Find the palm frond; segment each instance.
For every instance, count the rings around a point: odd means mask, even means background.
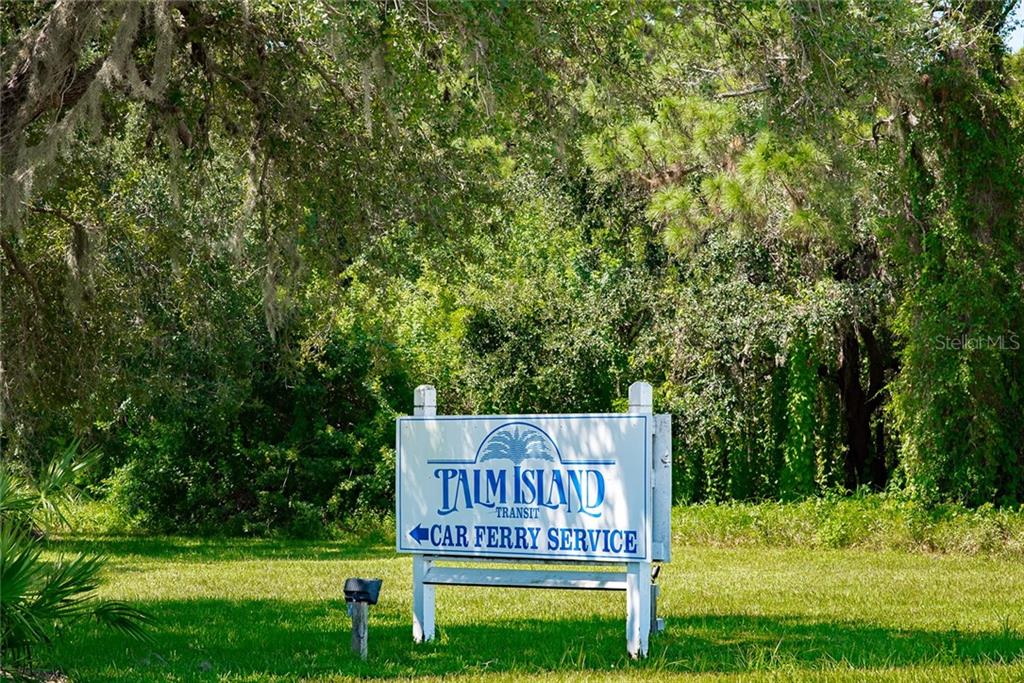
[[[155,617],[151,614],[120,601],[105,600],[92,605],[91,614],[96,621],[109,627],[133,639],[143,642],[152,642],[152,636],[146,627],[152,627],[157,623]]]
[[[45,580],[45,565],[40,558],[40,549],[24,529],[5,524],[0,529],[0,612],[3,616],[0,643],[4,650],[26,651],[33,643],[47,642],[45,617],[31,608],[36,587]]]
[[[0,516],[5,523],[23,525],[28,519],[36,504],[36,500],[29,482],[11,472],[5,464],[0,464]]]
[[[27,656],[35,645],[50,642],[60,627],[78,620],[90,618],[134,639],[147,640],[146,627],[156,623],[152,615],[121,602],[97,599],[96,592],[104,559],[100,556],[79,555],[73,558],[61,558],[52,566],[41,559],[40,539],[32,536],[27,529],[4,524],[0,529],[0,611],[2,615],[0,626],[0,649],[16,658]]]
[[[78,477],[98,463],[101,453],[98,449],[93,448],[82,451],[80,439],[74,439],[68,442],[60,442],[58,454],[41,469],[35,481],[36,504],[33,515],[38,526],[44,530],[55,525],[71,527],[72,523],[66,512],[67,508],[80,499],[80,491],[76,485]]]

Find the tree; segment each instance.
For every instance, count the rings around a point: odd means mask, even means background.
[[[1020,109],[1008,86],[1000,33],[1015,3],[969,2],[945,12],[940,23],[944,31],[908,100],[893,123],[900,153],[897,170],[907,192],[902,213],[890,236],[891,251],[908,284],[895,325],[904,343],[901,373],[894,389],[893,413],[901,435],[907,472],[915,492],[927,501],[951,496],[976,505],[984,501],[1019,502],[1024,496],[1024,438],[1020,426],[1024,413],[1024,355],[1019,338],[1024,326],[1024,295],[1020,265],[1024,260],[1021,225],[1024,196],[1024,142],[1019,124]]]
[[[591,165],[606,178],[626,178],[650,193],[650,214],[685,267],[680,287],[708,297],[702,276],[711,261],[699,255],[729,241],[753,247],[715,276],[727,300],[738,301],[737,285],[753,284],[773,294],[786,312],[765,336],[752,314],[737,319],[747,342],[712,373],[719,377],[705,391],[733,383],[735,398],[758,379],[749,350],[768,352],[759,365],[769,377],[782,371],[770,362],[770,354],[785,355],[796,319],[805,321],[826,358],[820,374],[831,379],[844,420],[846,488],[883,487],[898,464],[889,443],[900,442],[906,472],[923,499],[1019,500],[1020,419],[1019,346],[975,349],[961,355],[940,347],[943,339],[1008,340],[1020,328],[1020,231],[1021,145],[1012,122],[1019,114],[1003,77],[1001,31],[1013,3],[969,3],[932,14],[911,3],[694,6],[652,14],[641,40],[652,64],[632,97],[613,99],[597,85],[585,100],[608,127],[586,144]],[[728,336],[695,337],[691,331],[704,316],[730,310],[715,296],[711,307],[693,306],[696,315],[680,315],[689,383],[700,358],[728,348]],[[709,448],[743,469],[758,448],[745,433],[749,424],[718,425],[691,452]],[[771,411],[761,399],[739,413],[759,424]],[[756,258],[766,255],[776,267],[760,275]],[[891,388],[894,399],[888,412],[881,411]],[[716,425],[713,417],[700,412],[703,425]],[[713,414],[737,408],[720,404]]]
[[[2,15],[4,220],[0,233],[4,279],[1,446],[18,460],[37,460],[48,436],[82,435],[103,445],[111,489],[143,493],[132,463],[158,464],[165,490],[150,503],[184,518],[190,476],[213,482],[195,501],[203,524],[221,524],[210,502],[228,496],[238,528],[270,530],[386,497],[387,422],[412,378],[432,379],[463,410],[611,409],[627,378],[653,378],[659,403],[676,415],[680,494],[687,499],[789,497],[831,487],[909,486],[924,499],[1020,501],[1021,351],[1008,347],[1020,326],[1020,60],[1004,62],[999,38],[1009,3],[970,3],[933,12],[916,2],[597,4],[570,0],[548,3],[192,3],[154,1],[14,5]],[[1000,339],[1004,347],[951,351],[945,340]],[[350,406],[351,419],[319,402]]]
[[[93,392],[139,375],[122,361],[165,332],[187,328],[194,344],[208,344],[211,330],[227,332],[219,371],[262,354],[293,350],[302,293],[309,282],[329,282],[336,296],[344,296],[345,271],[357,258],[390,259],[383,244],[402,225],[426,239],[459,241],[498,200],[487,175],[478,173],[496,133],[517,155],[550,164],[563,115],[548,69],[557,60],[565,78],[577,78],[584,65],[571,57],[579,37],[546,29],[617,22],[614,11],[569,3],[564,7],[518,4],[506,7],[376,3],[344,4],[313,2],[245,6],[232,2],[153,2],[109,2],[20,5],[4,14],[3,151],[4,183],[3,264],[9,275],[4,321],[6,360],[2,395],[4,440],[15,453],[37,441],[38,432],[81,431],[96,421],[116,421],[125,391]],[[208,326],[196,315],[172,320],[205,285],[217,292]],[[254,291],[261,300],[268,340],[246,322],[240,331],[227,322],[249,307]]]

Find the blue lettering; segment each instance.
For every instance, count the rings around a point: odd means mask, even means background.
[[[468,475],[466,469],[459,469],[458,484],[461,488],[463,493],[465,507],[468,509],[472,507],[472,497],[470,491],[470,487]]]
[[[567,511],[571,511],[566,495],[562,474],[561,470],[553,470],[551,473],[551,482],[547,491],[546,500],[542,502],[543,505],[552,509],[556,509],[562,506],[566,506]],[[557,495],[557,502],[554,500]]]
[[[612,530],[609,534],[608,544],[610,551],[617,554],[623,551],[622,532],[619,530]]]
[[[594,510],[600,508],[603,504],[605,493],[605,482],[602,473],[596,470],[589,470],[586,472],[587,480],[587,494],[585,502],[581,504],[580,511],[592,517],[600,517],[600,511],[594,512]],[[593,487],[589,482],[592,476],[594,481]],[[590,494],[593,489],[595,495],[592,499]]]
[[[625,547],[625,552],[628,554],[636,554],[637,550],[637,531],[627,531],[625,535],[626,536]]]
[[[521,482],[521,468],[519,465],[515,465],[513,472],[514,472],[514,495],[513,500],[516,505],[523,504]]]
[[[458,471],[452,468],[439,468],[434,471],[435,478],[442,479],[442,507],[438,510],[438,514],[445,515],[455,511],[456,509],[451,500],[449,489],[449,482],[456,477]]]
[[[519,507],[497,513],[502,518],[537,518],[537,508],[544,507],[554,510],[561,509],[568,513],[582,513],[594,518],[601,517],[606,489],[603,473],[595,469],[523,469],[518,464],[510,469],[444,467],[435,469],[434,476],[440,483],[441,505],[437,512],[441,515],[447,515],[462,509],[471,509],[475,506],[494,508],[511,503]],[[526,512],[529,507],[536,508],[532,514]]]
[[[493,497],[497,498],[499,503],[505,504],[506,500],[506,485],[505,487],[506,474],[506,470],[487,470],[486,474],[487,486],[485,493],[487,503],[481,503],[489,507],[494,507]]]

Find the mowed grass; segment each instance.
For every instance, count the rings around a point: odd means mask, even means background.
[[[1024,681],[1024,564],[1016,557],[925,554],[857,549],[674,546],[674,559],[660,575],[667,632],[652,638],[650,658],[632,662],[625,654],[624,594],[616,592],[438,588],[438,640],[418,646],[411,642],[411,559],[384,543],[156,538],[100,538],[59,541],[50,552],[100,551],[110,558],[102,593],[147,608],[161,621],[152,644],[137,644],[84,624],[41,653],[36,668],[64,670],[74,681],[336,681],[370,677],[433,680],[590,680],[645,679],[793,681]],[[384,579],[381,602],[370,611],[370,660],[361,662],[349,652],[350,624],[341,595],[342,582],[351,575]]]

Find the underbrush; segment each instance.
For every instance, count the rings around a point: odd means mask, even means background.
[[[352,513],[343,519],[330,520],[326,523],[319,523],[315,534],[294,534],[293,528],[270,531],[266,533],[231,534],[227,532],[206,534],[186,533],[187,530],[180,530],[177,535],[214,538],[228,536],[275,538],[295,538],[309,540],[339,540],[357,538],[367,543],[394,544],[394,516],[390,511],[372,511],[364,510]],[[105,500],[89,500],[76,505],[72,511],[74,522],[72,535],[84,537],[107,536],[151,536],[160,533],[148,527],[144,518],[126,516],[117,505]]]
[[[973,510],[957,505],[943,505],[928,509],[900,497],[887,494],[870,494],[848,497],[813,498],[794,503],[765,502],[753,503],[709,503],[677,506],[673,513],[673,535],[675,544],[729,547],[758,546],[820,548],[857,548],[955,554],[990,554],[1024,557],[1024,509],[997,509],[988,505]],[[394,518],[391,512],[364,511],[327,523],[318,538],[335,540],[359,538],[366,542],[390,545],[394,543]],[[88,536],[147,535],[148,531],[138,520],[127,519],[113,506],[103,501],[91,501],[77,507],[74,512],[76,533]],[[274,538],[289,538],[290,534],[283,530],[268,535]]]
[[[673,533],[675,544],[725,546],[757,546],[827,548],[859,548],[941,553],[994,554],[1024,557],[1024,509],[997,509],[987,505],[974,509],[950,504],[924,508],[904,498],[887,494],[869,494],[856,496],[815,498],[796,503],[712,503],[676,507],[673,516]]]

